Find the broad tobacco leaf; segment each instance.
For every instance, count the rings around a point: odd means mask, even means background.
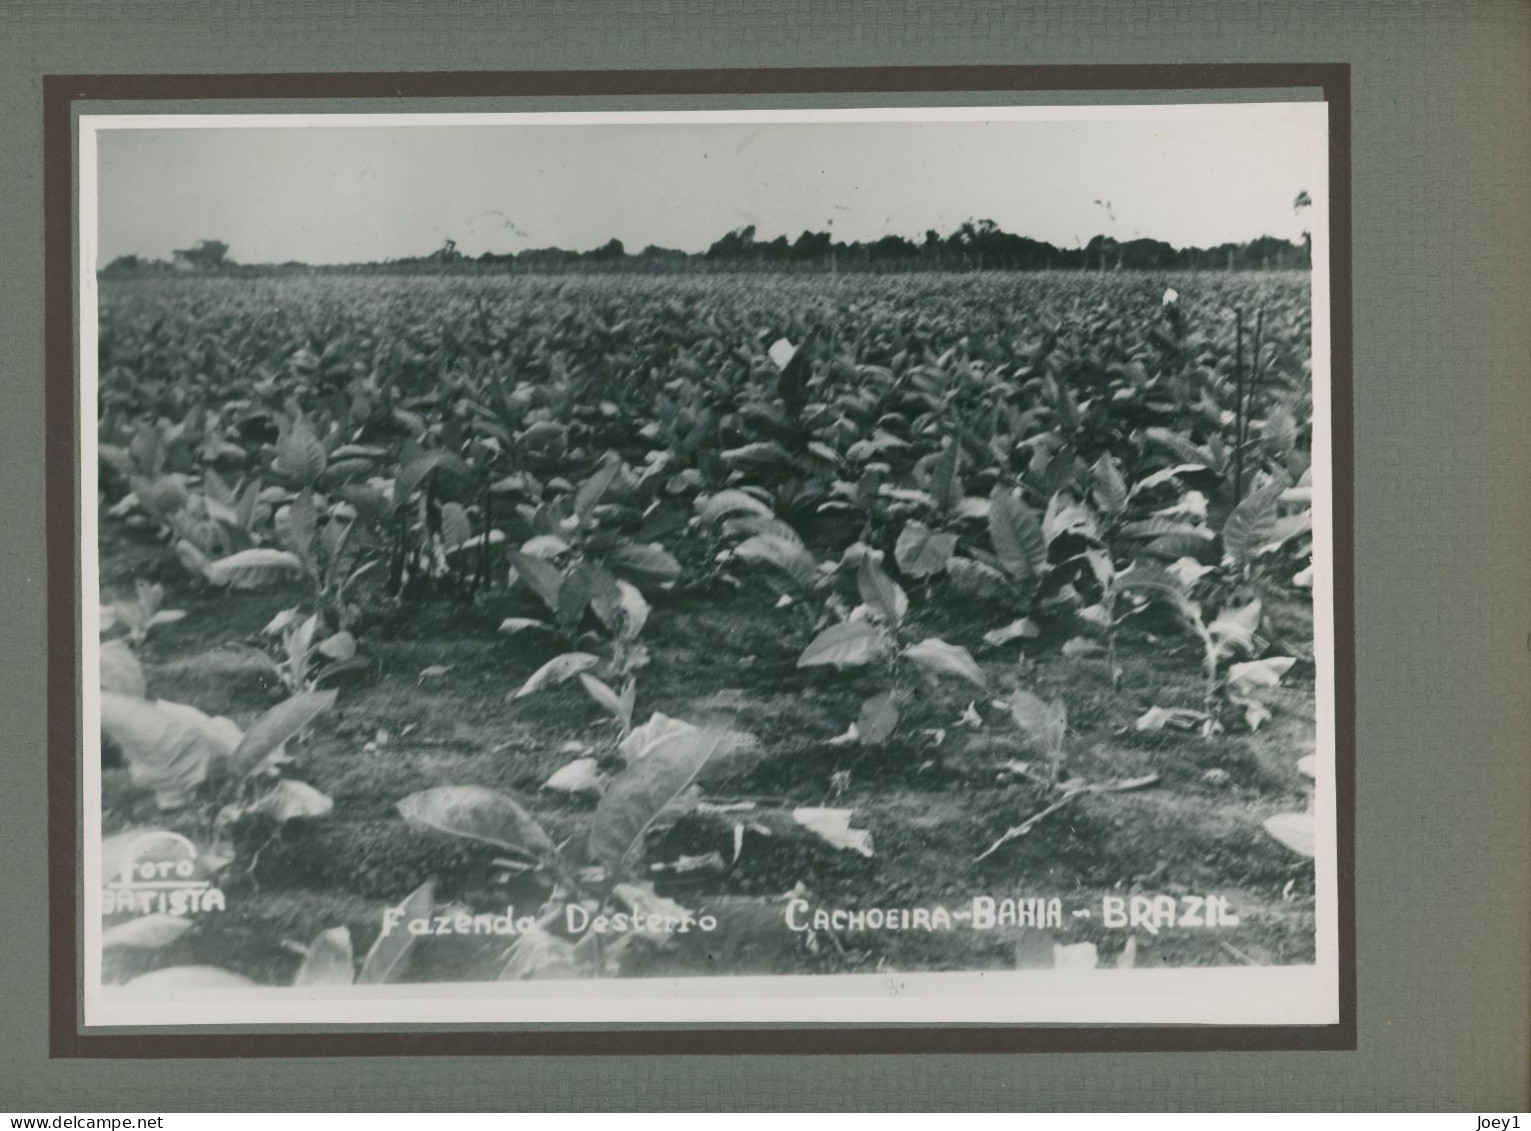
[[[411,794],[398,803],[398,809],[406,821],[467,839],[483,842],[517,855],[539,861],[549,861],[558,859],[558,850],[544,829],[519,802],[505,793],[478,786],[442,786]]]
[[[597,759],[585,757],[572,761],[553,773],[544,784],[543,788],[573,794],[601,792],[602,788]]]
[[[632,730],[620,743],[618,749],[624,760],[630,763],[638,761],[676,736],[697,733],[699,728],[688,722],[670,717],[660,712],[654,712],[648,722]]]
[[[442,503],[440,514],[441,522],[441,537],[447,547],[457,547],[467,542],[473,535],[471,519],[462,505],[455,502]]]
[[[1061,752],[1067,729],[1067,712],[1062,700],[1045,701],[1030,692],[1017,688],[1006,701],[1013,719],[1021,731],[1050,754]]]
[[[679,578],[681,570],[677,560],[656,543],[646,544],[624,542],[608,555],[605,563],[613,572],[623,575],[638,587],[671,585]]]
[[[1053,494],[1041,523],[1043,536],[1049,546],[1064,533],[1077,533],[1090,538],[1096,538],[1098,533],[1094,518],[1087,509],[1076,501],[1065,490]]]
[[[657,894],[653,882],[637,883],[618,883],[613,890],[613,895],[633,913],[649,919],[656,918],[682,919],[692,914],[689,910],[675,901]],[[632,933],[664,942],[669,940],[670,936],[667,932],[646,929]]]
[[[1260,625],[1262,602],[1257,598],[1247,605],[1224,608],[1208,626],[1208,630],[1217,642],[1220,653],[1233,649],[1247,653],[1254,647],[1254,635]]]
[[[998,486],[991,495],[988,521],[991,540],[995,554],[1003,568],[1019,581],[1039,577],[1046,567],[1047,546],[1039,519],[1021,500],[1017,492]]]
[[[900,713],[898,696],[893,692],[884,692],[865,701],[855,725],[857,737],[862,744],[870,746],[882,745],[896,728]]]
[[[1269,834],[1295,853],[1312,859],[1316,854],[1316,816],[1312,813],[1294,813],[1279,813],[1266,820],[1263,827]]]
[[[852,851],[866,857],[873,857],[872,832],[862,829],[854,829],[850,827],[854,814],[851,809],[805,807],[793,809],[792,816],[796,823],[812,832],[836,848]]]
[[[415,447],[402,461],[393,486],[393,505],[395,509],[402,507],[422,484],[428,475],[439,469],[454,473],[460,472],[463,466],[460,460],[451,453],[442,450],[422,451]]]
[[[896,626],[901,622],[908,609],[908,599],[903,590],[870,555],[863,555],[857,571],[858,590],[863,602],[878,612],[886,622]]]
[[[813,589],[819,578],[817,563],[813,557],[800,543],[769,535],[755,535],[735,548],[734,554],[746,562],[770,565],[784,573],[798,588]]]
[[[947,562],[946,569],[954,586],[966,596],[984,600],[992,600],[1004,594],[1009,587],[1009,583],[1004,574],[988,565],[970,558],[953,556]]]
[[[575,943],[555,935],[540,926],[534,926],[518,936],[510,952],[510,957],[498,977],[498,981],[511,981],[576,978],[582,974],[575,952]]]
[[[626,708],[621,698],[608,684],[586,673],[579,673],[578,678],[584,690],[596,703],[622,723],[624,728],[631,723],[626,713]]]
[[[329,659],[339,662],[349,661],[357,655],[357,644],[353,634],[348,631],[342,630],[324,639],[317,647],[319,653]]]
[[[588,840],[590,857],[605,866],[609,877],[619,877],[632,857],[641,853],[645,834],[658,817],[690,784],[719,747],[731,738],[728,731],[699,729],[692,732],[679,732],[656,744],[614,780],[597,806]]]
[[[121,641],[112,641],[101,645],[99,654],[100,664],[100,685],[102,691],[110,691],[137,698],[143,698],[146,692],[146,682],[140,663],[127,644]]]
[[[295,695],[267,711],[254,723],[230,755],[231,767],[235,773],[244,774],[255,770],[263,759],[281,747],[320,714],[333,706],[338,693],[331,690],[322,692],[308,692]]]
[[[1094,943],[1083,942],[1072,944],[1053,944],[1053,969],[1058,970],[1094,970],[1099,966],[1098,948]]]
[[[281,824],[296,818],[315,818],[327,815],[332,811],[334,803],[332,798],[311,786],[295,780],[282,779],[267,793],[247,808],[246,812],[268,815]]]
[[[1229,670],[1228,681],[1230,688],[1246,690],[1262,687],[1275,687],[1279,685],[1283,676],[1296,662],[1293,657],[1275,657],[1232,665]]]
[[[933,532],[921,522],[910,520],[901,531],[895,547],[895,557],[902,572],[912,577],[925,577],[940,572],[955,551],[958,539],[954,534]]]
[[[866,665],[886,650],[890,642],[885,632],[874,624],[864,620],[843,622],[829,627],[819,634],[797,660],[797,667],[832,665],[844,667]]]
[[[120,747],[129,764],[133,783],[153,790],[161,810],[186,806],[214,763],[228,759],[244,737],[237,726],[227,718],[207,716],[196,708],[164,700],[150,701],[108,690],[101,695],[101,723],[103,732]]]
[[[304,487],[312,486],[323,474],[327,463],[327,453],[311,422],[301,416],[278,442],[273,466],[279,472]]]
[[[293,986],[336,985],[351,985],[355,979],[353,947],[349,930],[345,926],[322,931],[308,946],[308,952],[294,978]]]
[[[745,513],[767,518],[774,517],[772,510],[766,503],[741,490],[727,489],[710,496],[699,496],[695,504],[698,514],[707,522],[715,522],[734,514]]]
[[[636,639],[646,624],[650,613],[650,606],[638,588],[629,582],[617,580],[618,601],[622,623],[619,635],[626,640]]]
[[[965,648],[950,644],[938,638],[929,638],[905,649],[904,657],[939,675],[954,675],[967,680],[981,688],[985,686],[985,681],[981,670]]]
[[[1253,561],[1272,539],[1276,527],[1279,486],[1264,488],[1251,493],[1228,515],[1222,531],[1223,547],[1226,555],[1238,564],[1246,564]]]
[[[511,551],[509,557],[518,579],[524,582],[555,615],[559,610],[559,592],[563,583],[563,575],[557,568],[542,558],[530,554]]]
[[[237,589],[252,589],[288,582],[296,575],[303,573],[303,563],[299,557],[289,552],[268,548],[251,548],[214,561],[201,562],[201,572],[211,583],[223,587]]]
[[[535,672],[513,695],[513,699],[519,699],[531,694],[545,686],[562,682],[599,664],[601,658],[592,654],[579,652],[563,653],[550,660]]]
[[[1106,515],[1116,515],[1125,509],[1128,498],[1128,488],[1113,458],[1108,454],[1103,454],[1091,468],[1092,482],[1091,493],[1097,505]]]
[[[1040,627],[1029,618],[1021,618],[1001,628],[989,631],[983,637],[984,642],[992,646],[999,646],[1016,639],[1033,639],[1041,635]]]
[[[407,967],[407,963],[418,937],[406,928],[412,920],[421,919],[430,920],[435,906],[435,880],[427,882],[408,896],[398,908],[402,915],[391,928],[381,933],[364,960],[362,967],[355,977],[356,985],[396,983]]]

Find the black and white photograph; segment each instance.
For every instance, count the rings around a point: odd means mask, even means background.
[[[1137,105],[441,114],[85,114],[79,119],[83,1026],[482,1023],[1328,1025],[1340,1018],[1327,106],[1297,101]]]

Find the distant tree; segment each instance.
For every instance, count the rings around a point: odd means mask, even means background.
[[[755,225],[748,225],[730,232],[712,244],[705,254],[707,258],[714,259],[739,258],[748,254],[753,247],[756,230]]]
[[[917,251],[916,245],[906,238],[896,235],[887,235],[865,246],[864,253],[868,260],[875,263],[892,263],[907,262],[915,258]]]
[[[223,241],[202,239],[196,242],[191,248],[175,250],[174,255],[176,262],[200,270],[214,269],[226,265],[230,262],[227,258],[229,245]]]
[[[1312,198],[1307,190],[1301,190],[1293,201],[1293,212],[1300,217],[1312,207]],[[1311,263],[1311,229],[1305,223],[1302,234],[1304,250],[1309,263]]]
[[[441,247],[431,254],[430,258],[439,262],[448,263],[453,262],[462,258],[462,254],[458,249],[455,240],[447,237]]]
[[[683,251],[651,244],[646,246],[640,254],[641,259],[653,261],[682,263],[688,261],[690,257]]]
[[[804,261],[819,260],[828,256],[831,251],[832,238],[829,232],[811,232],[804,230],[791,246],[791,255],[793,259]]]
[[[129,254],[115,258],[102,269],[102,274],[131,274],[139,272],[149,266],[149,262],[142,259],[137,254]]]

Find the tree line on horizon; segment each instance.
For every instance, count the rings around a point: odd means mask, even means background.
[[[171,261],[129,255],[116,258],[100,272],[104,277],[183,273],[246,275],[286,273],[416,274],[421,273],[568,273],[729,271],[742,270],[804,272],[1046,270],[1235,270],[1308,269],[1311,265],[1311,239],[1306,231],[1300,244],[1272,236],[1206,248],[1177,248],[1159,239],[1139,238],[1123,241],[1099,234],[1081,247],[1067,248],[1005,231],[990,220],[968,220],[944,237],[932,228],[919,241],[892,234],[867,242],[834,240],[831,233],[806,231],[790,242],[786,236],[760,241],[753,224],[730,231],[698,254],[652,245],[632,254],[618,238],[583,253],[555,247],[467,256],[449,239],[428,255],[357,264],[313,265],[296,261],[277,264],[241,264],[230,258],[228,243],[204,239],[176,253]]]

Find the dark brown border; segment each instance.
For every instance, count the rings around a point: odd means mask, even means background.
[[[50,1057],[195,1058],[304,1056],[624,1055],[1355,1050],[1357,1037],[1355,885],[1356,706],[1350,65],[1345,63],[995,66],[701,70],[284,74],[54,75],[43,76],[46,358],[46,496],[48,583],[48,780],[50,912]],[[1070,1026],[784,1027],[470,1030],[211,1033],[81,1033],[78,971],[79,781],[78,774],[77,499],[73,111],[76,101],[500,98],[526,96],[747,95],[1012,91],[1272,90],[1318,88],[1329,106],[1330,245],[1335,633],[1337,848],[1341,1017],[1333,1026]]]

